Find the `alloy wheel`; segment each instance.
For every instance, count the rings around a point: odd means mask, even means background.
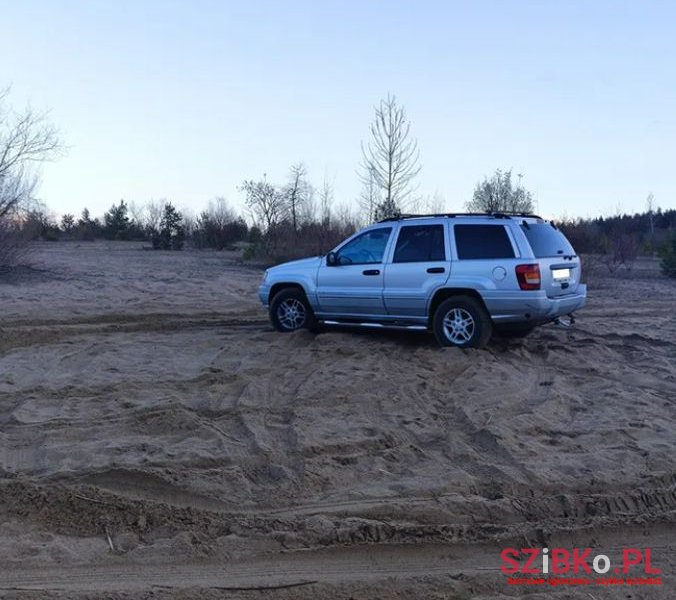
[[[474,334],[476,325],[474,319],[470,313],[465,309],[456,307],[447,312],[443,320],[443,331],[449,341],[457,345],[463,345],[468,343],[472,338]]]
[[[280,324],[286,329],[290,331],[302,328],[304,326],[306,319],[306,309],[302,302],[295,298],[287,298],[278,305],[277,312],[277,317]]]

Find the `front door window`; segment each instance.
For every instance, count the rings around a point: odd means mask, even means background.
[[[363,264],[378,264],[383,262],[384,254],[390,234],[392,229],[388,227],[370,230],[360,235],[349,242],[339,250],[337,257],[337,261],[339,265]]]

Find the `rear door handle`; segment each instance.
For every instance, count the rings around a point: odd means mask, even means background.
[[[370,270],[365,270],[363,271],[363,275],[370,276],[375,276],[380,274],[380,270],[376,269],[368,269]]]
[[[434,273],[443,273],[445,272],[445,268],[443,267],[433,267],[427,269],[427,273],[433,274]]]

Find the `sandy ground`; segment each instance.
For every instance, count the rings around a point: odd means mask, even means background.
[[[228,253],[155,253],[129,243],[57,244],[37,246],[34,267],[0,284],[0,596],[15,598],[503,598],[525,594],[534,599],[674,598],[676,399],[676,284],[660,277],[653,261],[641,261],[632,275],[591,277],[589,303],[572,331],[546,325],[524,340],[494,340],[486,350],[439,349],[429,335],[348,331],[284,335],[273,332],[254,292],[263,272],[240,264]],[[652,547],[653,563],[663,569],[663,586],[528,589],[508,585],[499,569],[501,549],[509,547],[592,547],[613,556],[624,546]]]

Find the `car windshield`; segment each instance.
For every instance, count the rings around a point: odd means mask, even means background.
[[[527,223],[524,221],[521,225],[521,229],[525,234],[536,258],[540,258],[562,256],[575,256],[575,251],[564,235],[550,223]]]

